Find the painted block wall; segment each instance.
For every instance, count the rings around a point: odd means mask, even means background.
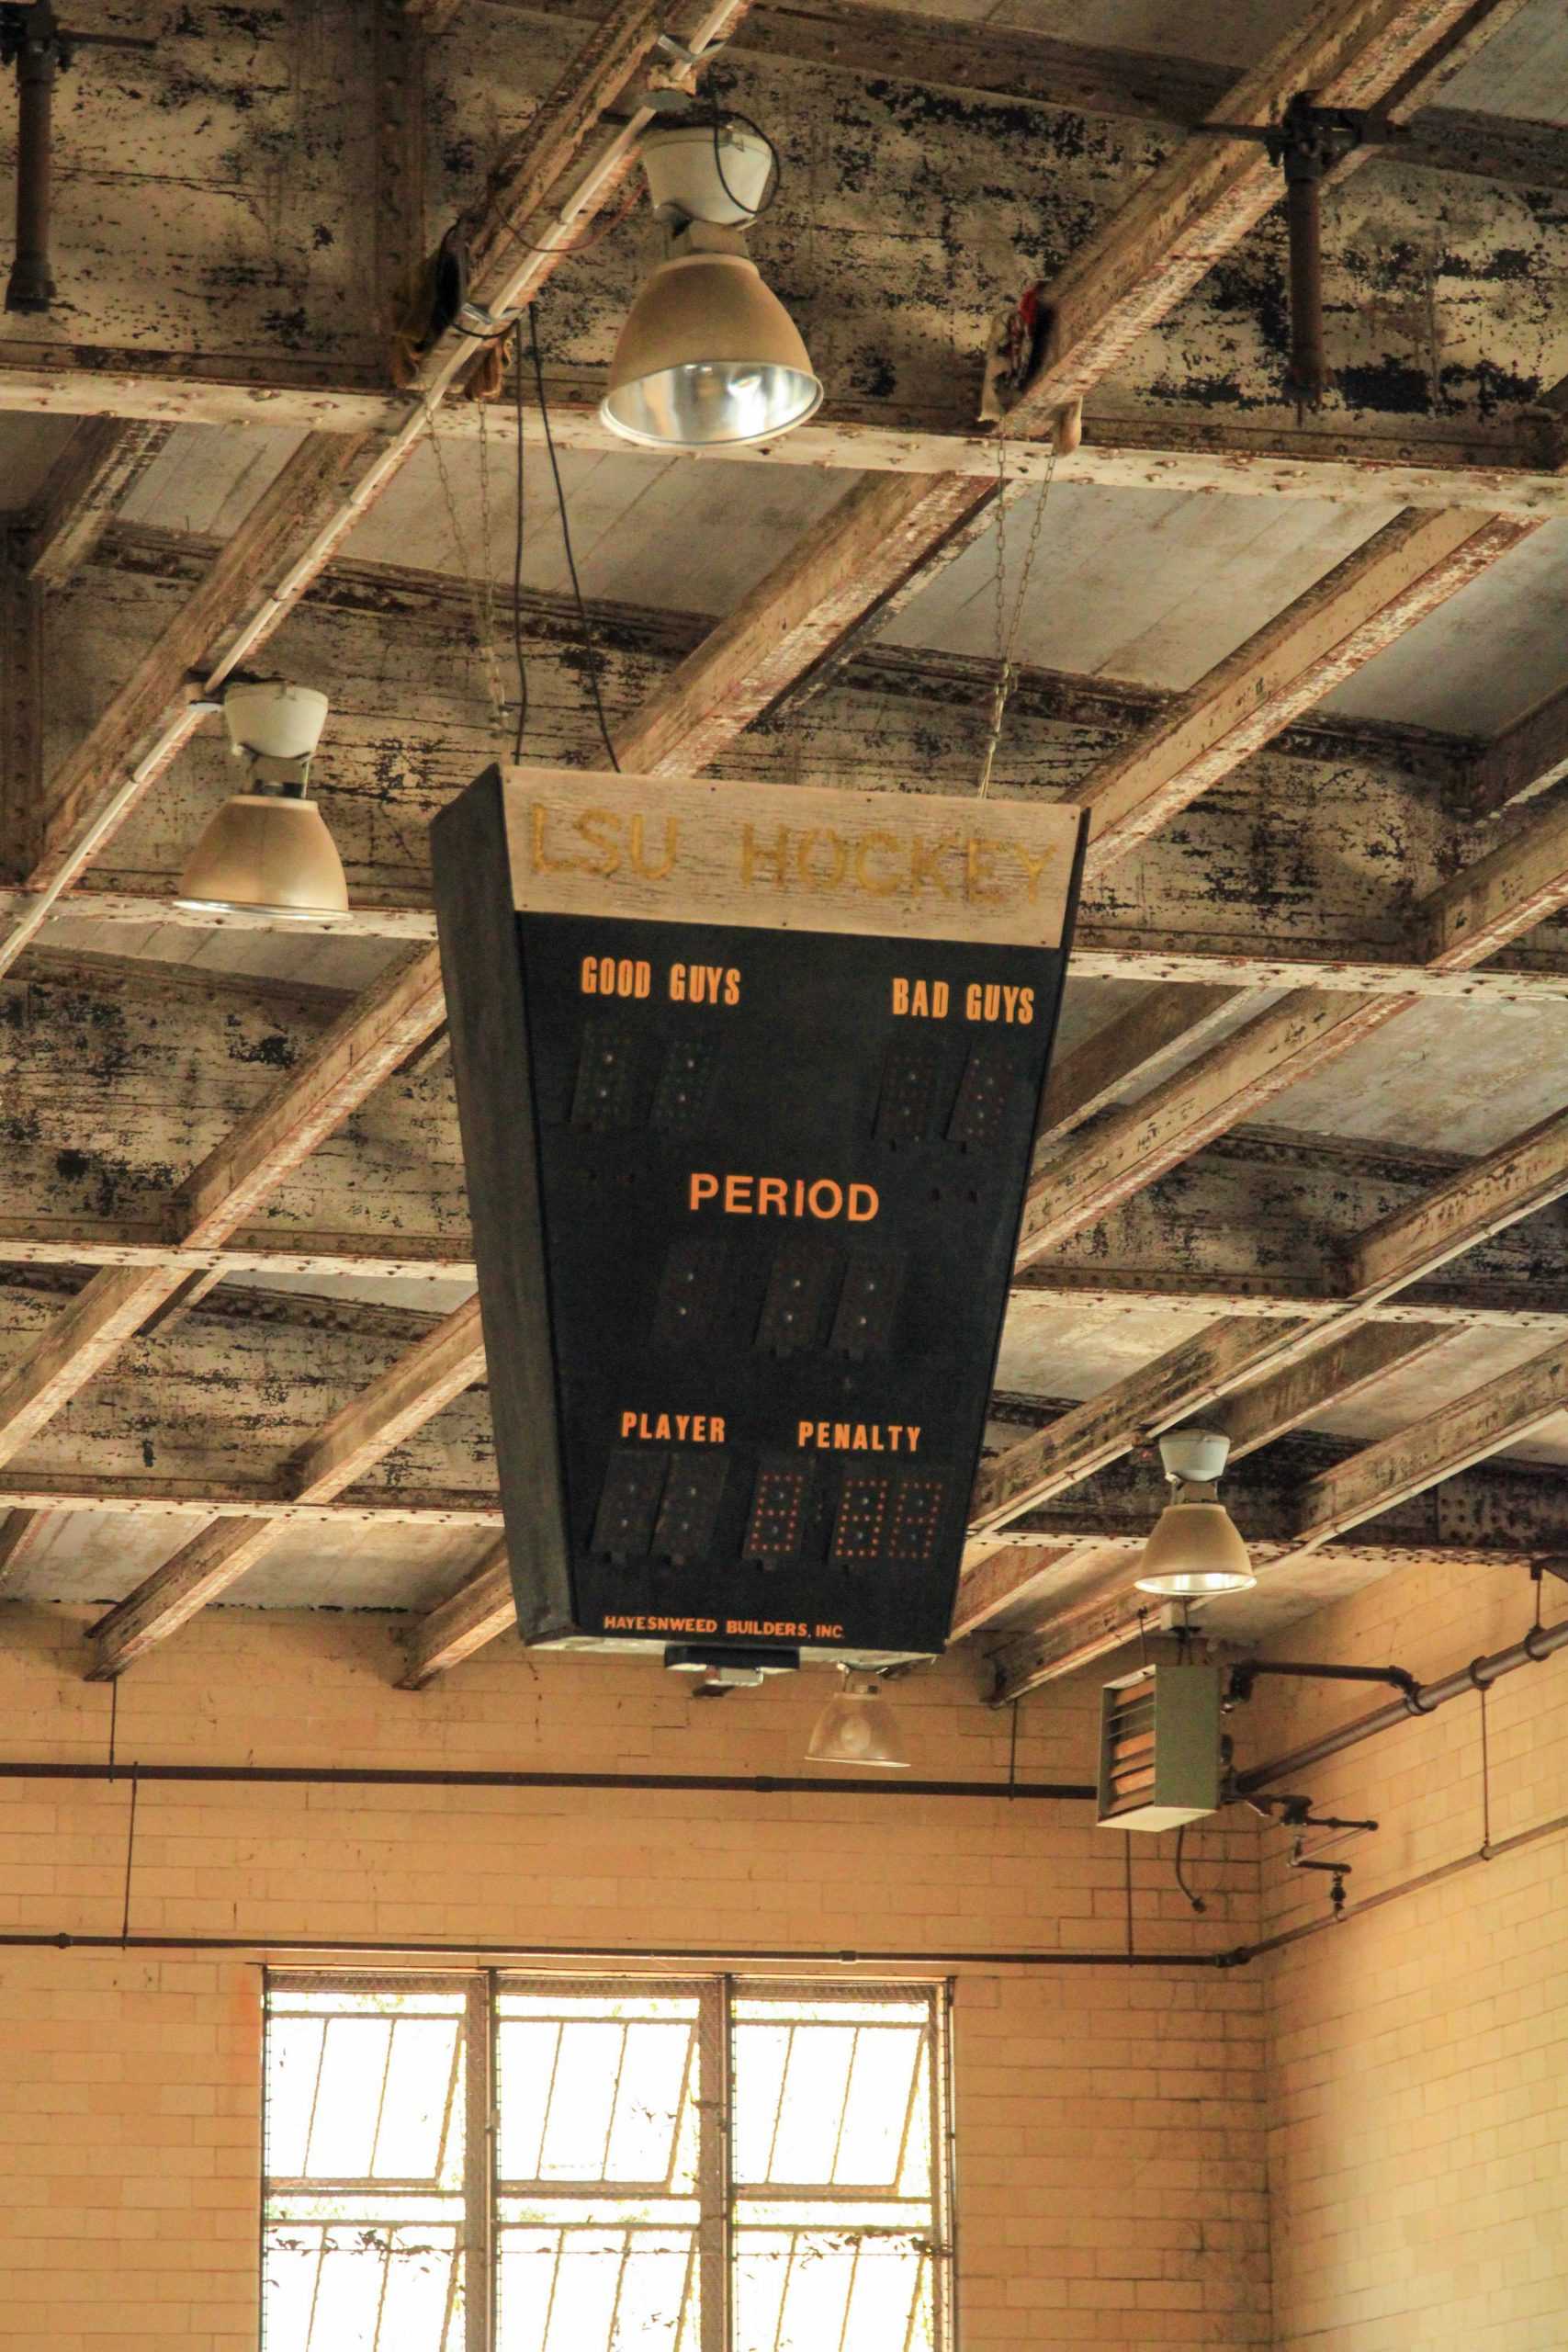
[[[1197,2345],[1244,2352],[1270,2344],[1264,2177],[1262,1974],[1191,1964],[1256,1933],[1256,1836],[1238,1815],[1188,1841],[1210,1908],[1196,1920],[1173,1885],[1167,1838],[1132,1846],[1134,1944],[1179,1957],[1157,1968],[1065,1965],[1050,1958],[1125,1950],[1129,1840],[1094,1829],[1087,1803],[854,1796],[182,1786],[141,1787],[130,1890],[131,1935],[255,1937],[257,1950],[230,1955],[0,1947],[0,2346],[75,2352],[252,2352],[256,2337],[260,1945],[299,1939],[689,1948],[721,1958],[766,1949],[798,1956],[900,1951],[954,1975],[960,2311],[964,2352],[1169,2352]],[[793,1775],[829,1680],[818,1675],[712,1703],[646,1663],[527,1656],[505,1640],[420,1696],[398,1691],[395,1621],[385,1616],[213,1610],[124,1678],[114,1727],[119,1765],[137,1760]],[[130,1781],[107,1784],[0,1779],[0,1935],[120,1934],[125,1902]],[[3,1756],[101,1761],[108,1750],[111,1691],[82,1681],[84,1611],[10,1605],[0,1651]],[[972,1662],[954,1661],[905,1683],[897,1702],[919,1777],[1006,1781],[1012,1721],[977,1702]],[[1093,1676],[1026,1702],[1018,1722],[1020,1780],[1090,1780],[1098,1685]],[[1022,1968],[946,1954],[1041,1953]]]
[[[1286,2352],[1562,2352],[1568,2336],[1568,1653],[1496,1683],[1487,1700],[1492,1860],[1475,1860],[1485,1838],[1481,1699],[1469,1695],[1295,1778],[1325,1813],[1379,1819],[1379,1832],[1340,1849],[1354,1865],[1346,1922],[1292,1943],[1265,1963],[1269,2026],[1269,2176],[1278,2347]],[[1449,1566],[1403,1572],[1315,1616],[1278,1645],[1280,1656],[1401,1665],[1427,1680],[1519,1640],[1533,1619],[1534,1593],[1523,1574]],[[1244,1757],[1285,1754],[1318,1730],[1359,1715],[1389,1693],[1293,1685],[1237,1728]],[[1282,1867],[1288,1839],[1276,1830],[1264,1836],[1266,1925],[1277,1932],[1323,1919],[1326,1884]],[[1568,1614],[1568,1592],[1550,1578],[1543,1599],[1546,1623]],[[1446,1871],[1424,1891],[1395,1894],[1408,1880]]]

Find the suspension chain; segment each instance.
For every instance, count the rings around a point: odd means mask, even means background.
[[[987,738],[983,748],[977,795],[982,799],[987,796],[1002,727],[1016,674],[1013,656],[1055,472],[1058,451],[1053,441],[1010,616],[1007,611],[1006,592],[1008,481],[1006,469],[1007,452],[1005,440],[998,439],[998,509],[995,588],[998,672]]]

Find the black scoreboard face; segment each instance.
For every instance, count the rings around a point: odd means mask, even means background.
[[[1066,960],[1061,949],[524,910],[495,929],[488,952],[508,959],[506,1041],[454,1024],[504,1501],[523,1627],[533,1638],[902,1656],[938,1651],[946,1639]],[[509,1287],[491,1242],[500,1227],[532,1242]],[[515,1330],[521,1286],[536,1285],[546,1313]],[[500,1362],[502,1351],[544,1346],[548,1363]]]

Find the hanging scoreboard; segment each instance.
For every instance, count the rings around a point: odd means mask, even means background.
[[[488,771],[434,822],[434,880],[502,1501],[521,1629],[526,1640],[901,1658],[940,1651],[947,1635],[1063,976],[1084,840],[1081,812],[1058,807],[517,768]]]

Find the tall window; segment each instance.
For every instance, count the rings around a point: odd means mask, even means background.
[[[267,1977],[263,2352],[948,2352],[948,2076],[942,1988],[920,1984],[842,1986],[736,1979],[592,1981],[491,1974],[425,1977]]]

